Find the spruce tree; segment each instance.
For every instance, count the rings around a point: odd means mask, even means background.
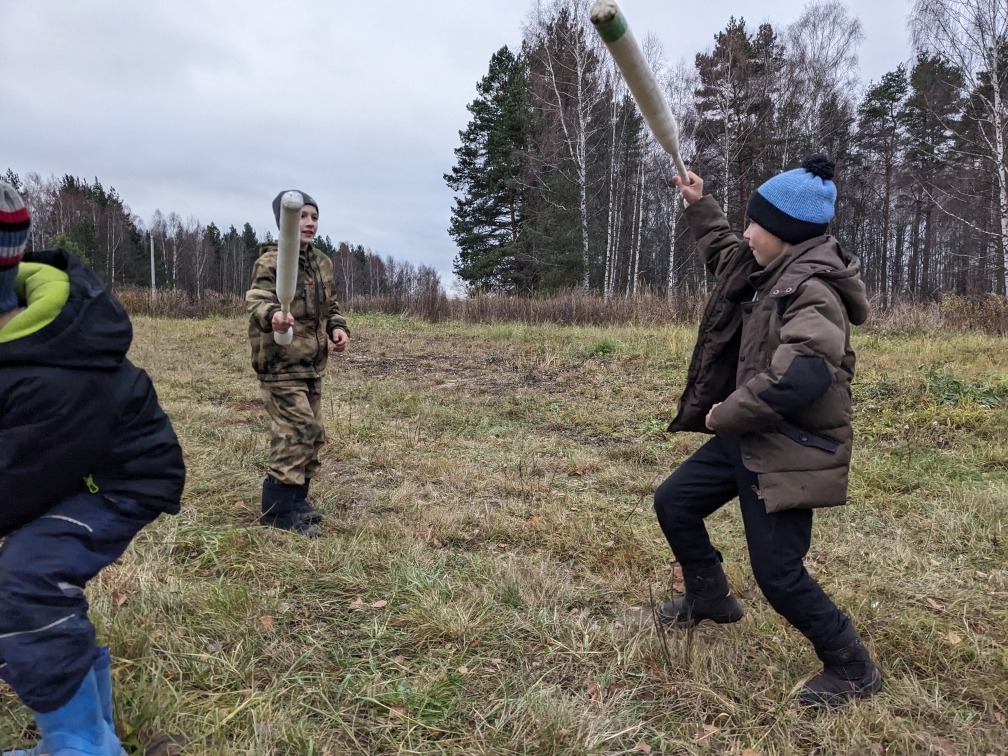
[[[524,242],[522,231],[524,192],[521,179],[526,138],[525,63],[505,46],[492,55],[487,75],[479,82],[477,98],[467,106],[472,118],[465,130],[460,132],[461,144],[455,151],[457,165],[443,178],[456,193],[449,232],[460,249],[454,263],[454,272],[474,290],[516,291],[525,287],[526,272],[522,250]]]

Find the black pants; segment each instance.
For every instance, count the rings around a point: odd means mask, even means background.
[[[703,520],[734,498],[739,498],[749,555],[755,579],[771,606],[806,637],[818,651],[833,649],[850,629],[849,621],[806,570],[803,561],[810,547],[813,510],[797,509],[768,514],[758,491],[758,477],[743,466],[738,440],[714,436],[679,467],[656,489],[654,504],[659,524],[685,576],[719,563],[720,555],[711,542]]]

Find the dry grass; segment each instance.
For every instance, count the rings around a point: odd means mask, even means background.
[[[450,321],[472,324],[518,323],[610,327],[614,325],[655,327],[697,322],[702,310],[705,293],[692,289],[681,289],[668,296],[648,290],[629,296],[616,295],[607,300],[595,294],[574,290],[538,297],[491,295],[452,299],[440,292],[406,296],[357,296],[342,302],[343,307],[359,314],[400,316],[435,323]],[[873,303],[871,319],[864,326],[864,331],[923,335],[937,331],[978,332],[994,335],[1008,335],[1008,298],[993,294],[971,297],[946,295],[940,301],[915,303],[898,301],[883,310],[879,301]],[[117,288],[116,293],[132,315],[181,318],[236,317],[244,314],[244,303],[241,297],[205,290],[199,298],[181,290],[159,290],[152,296],[149,288],[127,286]]]
[[[655,485],[702,440],[663,432],[679,394],[693,337],[693,326],[579,327],[429,323],[399,317],[357,315],[351,351],[330,366],[324,405],[330,439],[315,495],[326,535],[315,542],[255,526],[268,429],[247,358],[245,323],[241,318],[175,321],[137,317],[133,360],[149,369],[186,450],[189,478],[182,515],[157,522],[89,590],[99,634],[113,648],[119,726],[129,750],[140,752],[166,734],[185,734],[189,753],[654,754],[1004,753],[1008,748],[1008,354],[1003,339],[972,334],[901,335],[876,329],[858,334],[857,451],[849,506],[820,514],[808,566],[864,633],[885,673],[886,690],[876,698],[829,715],[804,711],[792,703],[796,685],[817,667],[811,648],[761,599],[749,570],[740,518],[730,505],[709,522],[748,614],[739,624],[661,634],[651,622],[649,603],[667,595],[675,573],[649,503]],[[31,735],[28,713],[5,691],[0,743],[22,742]]]

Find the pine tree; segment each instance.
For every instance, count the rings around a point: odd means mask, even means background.
[[[891,252],[891,224],[897,188],[897,174],[901,166],[903,150],[905,146],[905,124],[902,118],[902,110],[909,88],[908,75],[901,63],[894,72],[885,73],[879,84],[870,87],[859,107],[857,143],[866,159],[869,171],[877,177],[880,195],[877,200],[881,207],[877,249],[869,243],[864,252],[866,266],[873,271],[873,284],[882,297],[883,307],[887,307],[893,279]]]
[[[930,294],[932,289],[933,254],[936,242],[937,198],[942,197],[958,162],[951,150],[963,107],[963,78],[961,72],[941,56],[919,54],[910,76],[910,93],[904,104],[901,117],[905,125],[907,138],[906,167],[912,183],[913,213],[911,232],[910,256],[906,276],[906,288],[914,299],[921,293]]]
[[[525,150],[525,63],[505,46],[492,55],[487,75],[478,84],[479,96],[467,106],[472,118],[466,129],[460,132],[461,144],[455,151],[457,165],[443,179],[456,193],[449,232],[460,250],[453,264],[455,273],[474,290],[514,291],[523,288],[526,275],[523,251],[524,240],[522,232],[524,193],[521,180],[523,155]]]
[[[752,191],[762,179],[780,170],[778,162],[767,159],[774,107],[768,93],[779,59],[776,36],[768,25],[761,26],[753,36],[747,30],[745,20],[732,17],[724,31],[716,34],[714,50],[696,56],[696,64],[701,86],[696,93],[699,122],[696,139],[698,153],[696,163],[699,173],[709,181],[710,192],[720,200],[730,220],[740,226],[744,225],[745,206]]]

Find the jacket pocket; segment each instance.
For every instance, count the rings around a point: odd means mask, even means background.
[[[290,311],[296,320],[303,320],[307,319],[309,315],[308,292],[306,287],[302,286],[296,290],[294,298],[291,303],[290,307]]]
[[[838,441],[828,436],[815,433],[785,421],[780,421],[777,425],[777,430],[793,441],[803,446],[820,449],[830,453],[834,453],[839,445]]]

